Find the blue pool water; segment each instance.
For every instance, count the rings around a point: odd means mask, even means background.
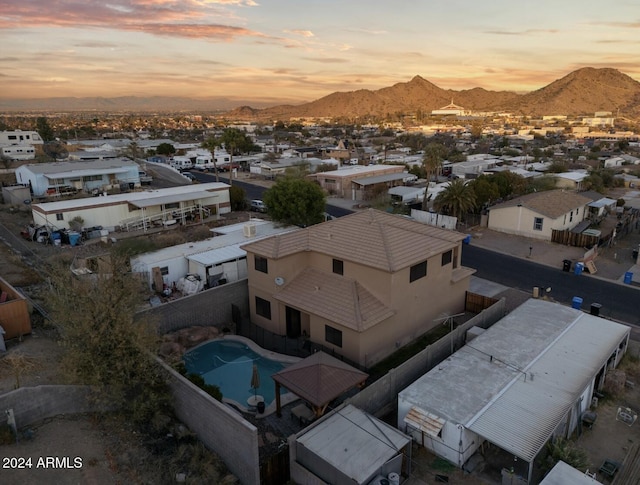
[[[207,384],[218,385],[225,399],[231,399],[243,406],[247,406],[247,399],[254,394],[254,390],[251,386],[251,381],[253,370],[253,364],[257,365],[260,378],[260,386],[255,393],[264,397],[265,404],[268,406],[275,398],[275,383],[271,376],[286,367],[286,364],[268,359],[259,355],[242,342],[231,340],[215,340],[199,346],[186,353],[183,358],[188,373],[200,374]],[[284,389],[281,394],[285,393]]]

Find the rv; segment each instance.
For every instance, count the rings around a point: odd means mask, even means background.
[[[187,170],[193,168],[193,164],[190,158],[185,156],[176,156],[171,160],[170,165],[174,168],[178,170]]]
[[[36,131],[27,131],[15,130],[13,131],[0,131],[0,145],[41,145],[45,142]]]
[[[207,171],[214,168],[214,164],[210,155],[198,155],[196,158],[195,163],[193,168],[198,170]]]

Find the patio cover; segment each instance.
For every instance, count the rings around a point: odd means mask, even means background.
[[[75,170],[69,171],[65,171],[54,173],[48,173],[42,175],[48,179],[73,178],[100,175],[120,173],[125,173],[129,171],[129,168],[118,168],[114,167],[112,168],[82,169]]]
[[[200,200],[219,196],[218,194],[207,191],[197,191],[178,194],[173,194],[157,197],[152,197],[147,199],[135,200],[129,200],[130,204],[140,208],[145,208],[179,202]]]
[[[272,376],[276,384],[276,393],[277,415],[281,416],[280,395],[280,386],[284,387],[304,400],[311,404],[317,417],[322,416],[329,403],[347,391],[357,386],[362,386],[369,375],[323,352],[319,351],[299,362],[285,368]]]

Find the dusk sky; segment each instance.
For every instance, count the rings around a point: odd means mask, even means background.
[[[581,67],[612,67],[640,81],[640,9],[637,0],[611,0],[607,2],[572,0],[505,1],[497,0],[147,0],[0,0],[0,98],[21,98],[170,95],[199,98],[222,96],[244,101],[301,102],[314,100],[336,91],[383,88],[419,75],[442,88],[458,90],[479,87],[491,90],[533,91]]]

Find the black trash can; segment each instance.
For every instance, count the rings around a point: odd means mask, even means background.
[[[632,252],[632,257],[635,262],[638,262],[639,249],[634,249]]]
[[[257,404],[257,411],[259,414],[263,414],[265,410],[265,402],[263,401],[259,401]]]
[[[563,271],[566,272],[570,272],[572,261],[567,259],[566,259],[564,260],[563,261]]]
[[[599,316],[602,305],[598,303],[592,303],[590,309],[590,314],[594,316]]]

